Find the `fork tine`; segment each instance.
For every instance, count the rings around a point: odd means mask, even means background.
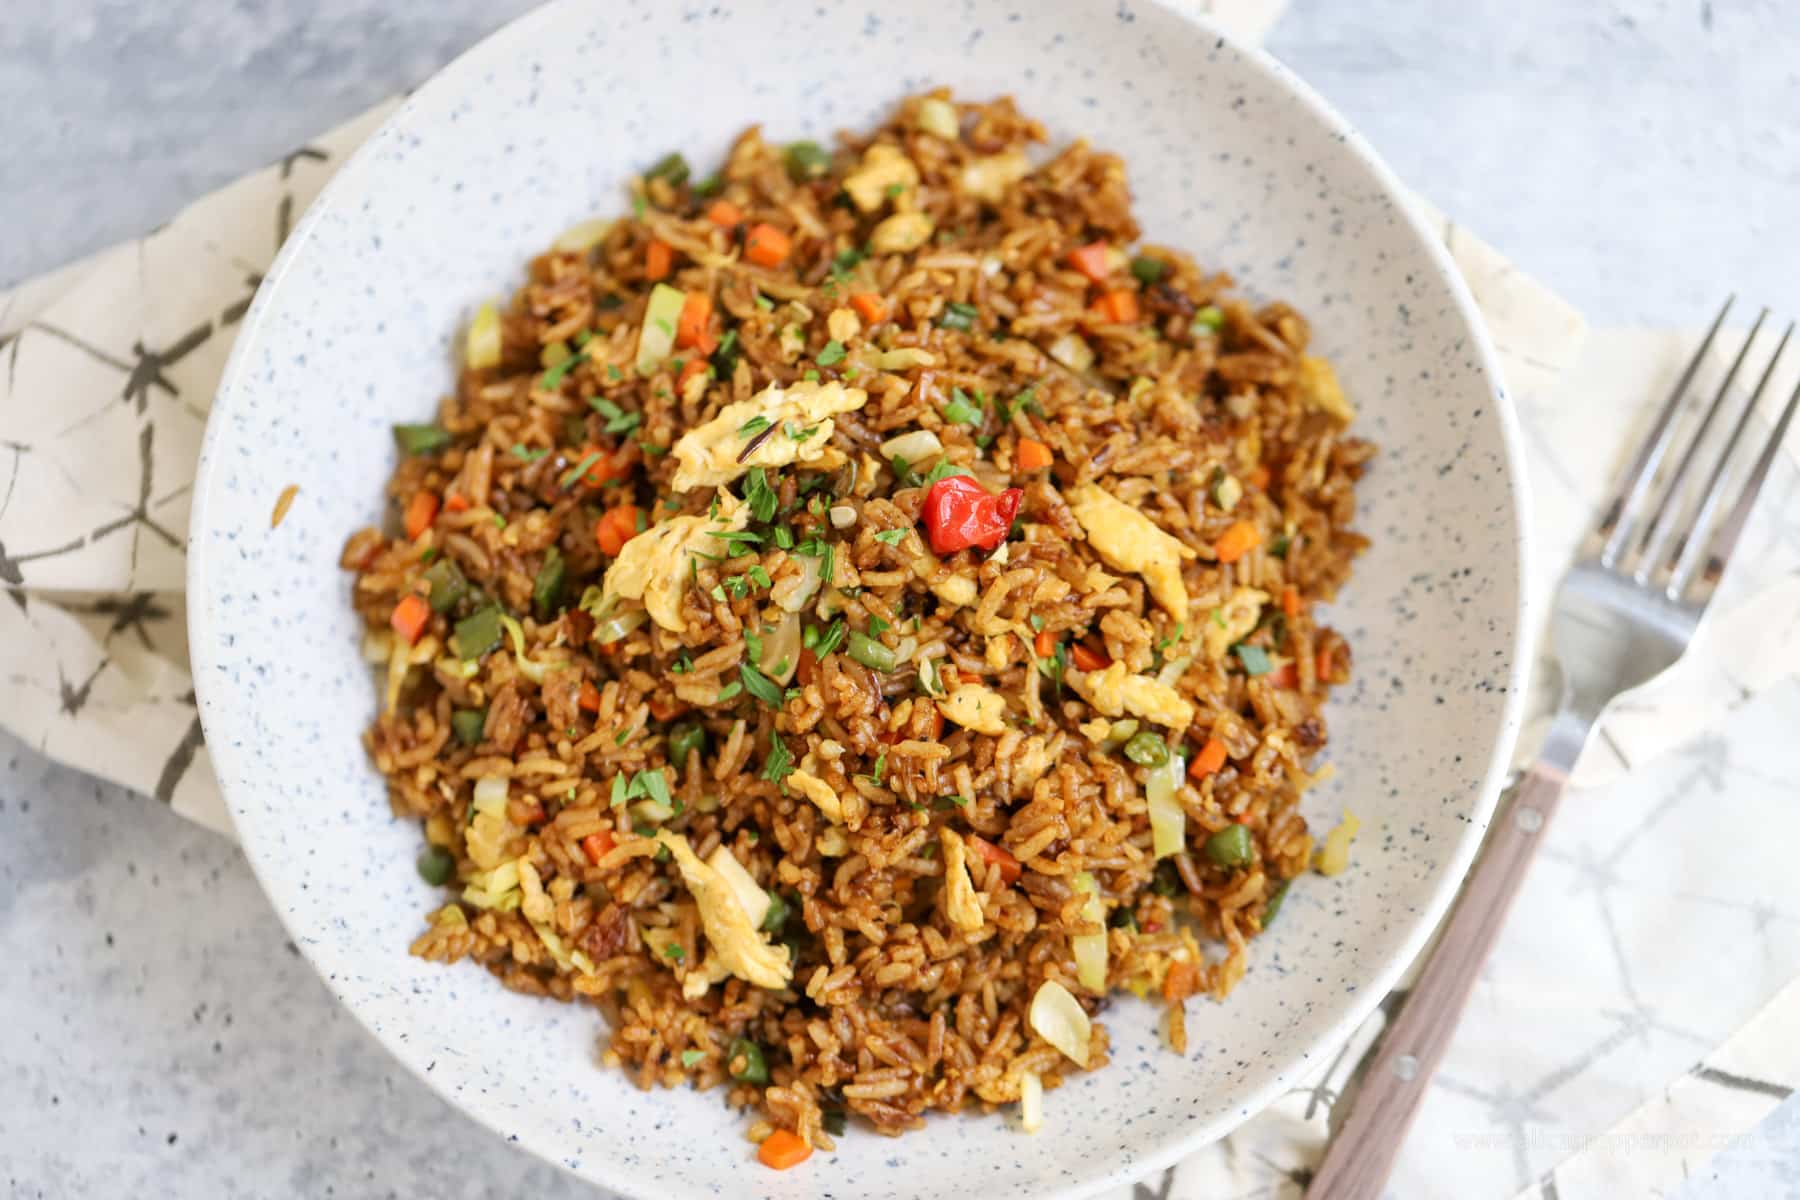
[[[1706,535],[1723,499],[1723,480],[1738,444],[1758,409],[1796,328],[1795,322],[1790,321],[1753,392],[1739,413],[1738,418],[1704,485],[1700,509],[1686,531],[1671,550],[1669,561],[1670,577],[1665,592],[1668,599],[1678,602],[1691,580],[1709,540]]]
[[[1747,479],[1733,507],[1712,539],[1704,570],[1700,576],[1697,602],[1703,604],[1710,598],[1710,589],[1716,585],[1742,533],[1751,510],[1800,404],[1800,384],[1797,384]]]
[[[1599,558],[1602,566],[1612,567],[1625,547],[1637,523],[1636,509],[1643,494],[1648,488],[1665,453],[1674,417],[1699,367],[1706,357],[1735,299],[1735,294],[1726,299],[1706,335],[1675,386],[1627,474],[1621,491],[1609,505],[1598,531],[1605,539]]]
[[[1664,484],[1662,497],[1655,510],[1650,528],[1639,548],[1641,556],[1633,577],[1641,584],[1646,583],[1658,563],[1662,547],[1684,509],[1682,485],[1686,474],[1708,434],[1715,419],[1725,406],[1732,387],[1769,314],[1766,306],[1759,313],[1697,427],[1688,438],[1680,459]]]

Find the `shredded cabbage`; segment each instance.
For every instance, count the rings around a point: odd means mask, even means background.
[[[1185,845],[1185,811],[1181,805],[1178,793],[1185,767],[1183,756],[1172,751],[1163,764],[1150,769],[1147,782],[1147,800],[1153,835],[1153,850],[1155,858],[1160,859],[1181,851]]]
[[[1032,1029],[1047,1042],[1084,1069],[1088,1065],[1091,1020],[1075,997],[1061,984],[1053,980],[1047,980],[1040,985],[1031,1002],[1028,1019]]]
[[[1089,872],[1080,872],[1071,880],[1075,889],[1088,895],[1081,912],[1082,920],[1101,926],[1097,933],[1075,935],[1071,940],[1079,982],[1091,991],[1102,994],[1106,991],[1108,953],[1104,906],[1097,883]]]

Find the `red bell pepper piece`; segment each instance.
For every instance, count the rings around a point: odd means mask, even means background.
[[[921,513],[932,550],[938,554],[949,554],[973,546],[992,551],[1005,539],[1022,504],[1023,489],[1009,488],[997,496],[989,494],[972,477],[957,475],[938,480],[927,492]]]

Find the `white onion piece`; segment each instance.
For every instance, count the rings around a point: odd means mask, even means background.
[[[565,252],[585,252],[603,240],[614,224],[612,219],[596,218],[578,222],[558,236],[553,243],[553,249]]]
[[[790,561],[797,563],[800,569],[800,575],[784,577],[771,589],[771,597],[786,612],[797,613],[803,610],[820,588],[822,557],[795,554],[790,556]]]
[[[1086,988],[1100,994],[1106,992],[1108,949],[1104,907],[1096,881],[1089,872],[1081,872],[1071,880],[1075,889],[1088,895],[1081,912],[1082,920],[1100,925],[1100,932],[1075,935],[1071,940],[1079,982]]]
[[[1178,795],[1184,770],[1182,755],[1172,752],[1163,765],[1150,769],[1147,782],[1147,795],[1149,815],[1152,828],[1154,857],[1160,859],[1179,852],[1184,848],[1186,816]]]
[[[923,131],[948,141],[957,141],[960,133],[960,120],[956,109],[951,103],[940,98],[932,97],[921,101],[917,110],[917,126]]]
[[[597,622],[591,639],[597,644],[605,645],[620,640],[633,630],[644,624],[648,618],[647,612],[641,608],[630,608],[611,614]]]
[[[1021,1078],[1020,1102],[1021,1106],[1021,1126],[1026,1133],[1035,1133],[1043,1126],[1044,1112],[1044,1095],[1040,1076],[1034,1072],[1027,1072]]]
[[[1078,335],[1071,332],[1063,334],[1054,340],[1048,349],[1049,356],[1066,367],[1077,372],[1086,371],[1092,366],[1095,358],[1094,352],[1087,342]]]
[[[936,434],[928,430],[914,430],[882,442],[879,448],[884,458],[890,460],[897,457],[905,460],[907,464],[915,467],[942,454],[944,448]]]
[[[833,527],[839,529],[845,529],[855,524],[857,517],[856,509],[849,505],[840,504],[829,508],[829,518]]]
[[[371,630],[364,633],[361,644],[361,653],[365,661],[373,665],[382,665],[388,662],[391,649],[391,636],[387,630]]]
[[[1091,1021],[1079,1002],[1063,985],[1053,980],[1046,980],[1037,990],[1030,1005],[1028,1019],[1033,1030],[1048,1043],[1084,1069],[1088,1065]]]
[[[479,778],[474,787],[473,801],[476,812],[499,816],[504,815],[509,792],[509,780],[501,775]]]
[[[761,642],[761,652],[757,665],[763,674],[784,687],[796,672],[802,648],[802,625],[798,612],[786,612],[772,634],[765,636]]]

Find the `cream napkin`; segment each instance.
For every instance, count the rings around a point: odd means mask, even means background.
[[[149,794],[229,836],[231,828],[206,759],[187,664],[182,586],[189,490],[207,411],[237,323],[286,233],[342,160],[393,110],[390,101],[193,205],[165,228],[0,294],[0,578],[11,604],[0,604],[0,724],[53,758]],[[1800,966],[1800,935],[1764,952],[1765,967],[1719,1002],[1689,981],[1709,978],[1703,962],[1687,978],[1634,981],[1627,969],[1668,957],[1663,910],[1734,904],[1758,882],[1740,863],[1710,863],[1733,880],[1732,896],[1620,891],[1606,921],[1565,927],[1554,962],[1503,945],[1402,1161],[1394,1189],[1405,1196],[1502,1197],[1532,1180],[1714,1046]],[[1537,497],[1538,585],[1548,588],[1602,490],[1616,452],[1688,340],[1659,332],[1603,338],[1580,365],[1578,388],[1557,386],[1577,363],[1584,332],[1581,316],[1486,245],[1421,204],[1482,306],[1526,430]],[[1800,635],[1789,620],[1776,654],[1760,646],[1770,615],[1796,611],[1790,590],[1755,589],[1740,614],[1715,624],[1720,641],[1677,687],[1641,699],[1608,723],[1623,756],[1582,768],[1602,791],[1569,804],[1576,815],[1615,805],[1652,824],[1689,787],[1675,771],[1643,764],[1685,744],[1729,714],[1733,719],[1700,742],[1706,755],[1751,762],[1769,740],[1737,717],[1800,664]],[[1378,1012],[1325,1070],[1230,1137],[1152,1181],[1114,1195],[1190,1200],[1227,1194],[1295,1194],[1329,1133],[1332,1108],[1382,1026]],[[1543,1054],[1521,1053],[1518,1013],[1489,995],[1567,998],[1562,1013],[1640,1012],[1633,1036],[1653,1037],[1663,1004],[1691,1015],[1672,1042],[1686,1058],[1636,1054],[1634,1070],[1614,1071],[1600,1052],[1564,1064],[1559,1038],[1543,1035]],[[1552,833],[1552,864],[1534,874],[1520,910],[1555,909],[1589,849],[1585,828],[1619,829],[1616,812],[1594,823],[1567,816]],[[1530,1091],[1487,1093],[1495,1060],[1538,1067],[1563,1090],[1591,1078],[1595,1095],[1573,1108],[1545,1104]],[[1255,41],[1281,12],[1285,0],[1219,0],[1198,6]],[[1777,796],[1743,795],[1739,829],[1779,820]],[[1624,980],[1586,980],[1565,966],[1617,960]],[[1761,522],[1752,537],[1793,543],[1795,534]],[[1562,1200],[1604,1192],[1580,1187],[1572,1172]],[[1639,874],[1654,880],[1662,868],[1651,854]],[[1663,844],[1654,834],[1633,842],[1651,850]]]

